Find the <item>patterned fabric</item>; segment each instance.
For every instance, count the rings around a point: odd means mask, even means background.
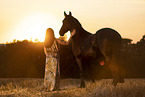
[[[54,42],[52,46],[50,47],[52,48],[47,48],[47,50],[46,50],[48,54],[46,55],[56,55],[57,51],[58,53],[58,49],[57,44],[55,39]],[[55,54],[52,54],[53,53]]]
[[[53,44],[51,47],[52,48],[46,48],[46,52],[47,52],[46,56],[45,71],[44,81],[44,85],[47,89],[47,90],[51,91],[55,88],[56,80],[56,74],[59,72],[58,69],[59,71],[58,66],[58,48],[55,40]]]

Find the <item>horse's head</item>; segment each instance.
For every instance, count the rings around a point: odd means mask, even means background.
[[[81,25],[78,21],[78,20],[73,17],[70,11],[68,16],[64,11],[64,15],[65,17],[63,21],[63,24],[59,32],[60,35],[62,36],[68,31],[72,32],[73,30],[74,29],[78,29],[76,28],[81,27]]]

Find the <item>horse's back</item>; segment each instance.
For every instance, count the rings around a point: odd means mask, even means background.
[[[103,28],[101,29],[96,32],[96,37],[98,45],[99,44],[103,42],[104,42],[105,39],[107,41],[113,43],[121,44],[121,38],[120,34],[116,31],[110,28]]]
[[[104,40],[104,39],[108,39],[107,40],[114,43],[115,42],[120,43],[121,41],[121,37],[119,33],[113,29],[109,28],[103,28],[101,29],[96,32],[97,40],[97,41],[101,41],[100,42]]]
[[[102,52],[108,54],[106,55],[113,53],[115,50],[115,52],[119,50],[121,45],[121,39],[122,41],[120,34],[116,31],[110,28],[105,28],[98,30],[96,33],[96,35],[97,43],[101,51],[104,51]]]

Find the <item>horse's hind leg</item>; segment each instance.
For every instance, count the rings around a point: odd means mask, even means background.
[[[100,46],[100,49],[106,60],[106,62],[112,72],[113,76],[113,82],[114,86],[116,86],[118,82],[119,78],[118,80],[119,75],[118,77],[119,74],[118,69],[118,61],[115,60],[118,58],[115,58],[117,54],[116,55],[117,50],[116,46],[118,45],[113,43],[113,42],[106,39],[104,39],[104,40]]]
[[[114,52],[115,50],[114,54],[115,66],[118,68],[116,72],[117,80],[119,83],[124,83],[124,73],[125,75],[124,70],[124,66],[121,60],[122,60],[121,55],[121,49],[119,44],[117,44],[115,49]]]
[[[85,84],[83,74],[83,70],[82,66],[81,59],[76,58],[76,60],[78,64],[80,72],[81,82],[80,88],[85,88]]]
[[[113,76],[113,82],[111,82],[115,85],[113,86],[116,86],[118,82],[118,73],[117,75],[118,71],[118,66],[117,66],[115,61],[113,55],[112,51],[108,51],[110,52],[108,53],[107,49],[104,53],[104,54],[106,61],[107,64],[112,72]]]
[[[117,67],[112,57],[106,57],[106,60],[107,64],[109,67],[113,75],[113,82],[112,83],[115,87],[117,85],[118,81],[118,76],[119,74],[118,69],[118,65]]]
[[[124,83],[124,68],[122,62],[120,61],[121,59],[120,52],[120,48],[116,48],[118,47],[120,46],[118,46],[112,51],[114,51],[113,54],[113,64],[114,62],[113,66],[113,70],[112,70],[114,74],[113,73],[114,77],[113,81],[114,79],[113,84],[115,85],[119,82],[120,83]]]
[[[124,69],[124,65],[120,60],[119,65],[119,78],[118,82],[120,83],[124,83],[124,77],[125,73]],[[121,58],[120,57],[120,59],[121,59]]]

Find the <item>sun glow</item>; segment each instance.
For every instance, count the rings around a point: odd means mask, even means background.
[[[68,41],[70,37],[70,31],[66,33],[66,40]]]
[[[53,29],[55,33],[55,37],[59,38],[57,37],[59,37],[59,33],[58,31],[60,27],[59,24],[60,26],[58,19],[54,16],[48,14],[44,14],[40,13],[39,14],[35,14],[31,15],[28,16],[23,19],[22,20],[16,27],[16,30],[14,32],[14,39],[19,40],[25,40],[23,39],[32,40],[34,43],[37,40],[41,42],[43,42],[45,37],[46,30],[47,28],[51,28]]]

